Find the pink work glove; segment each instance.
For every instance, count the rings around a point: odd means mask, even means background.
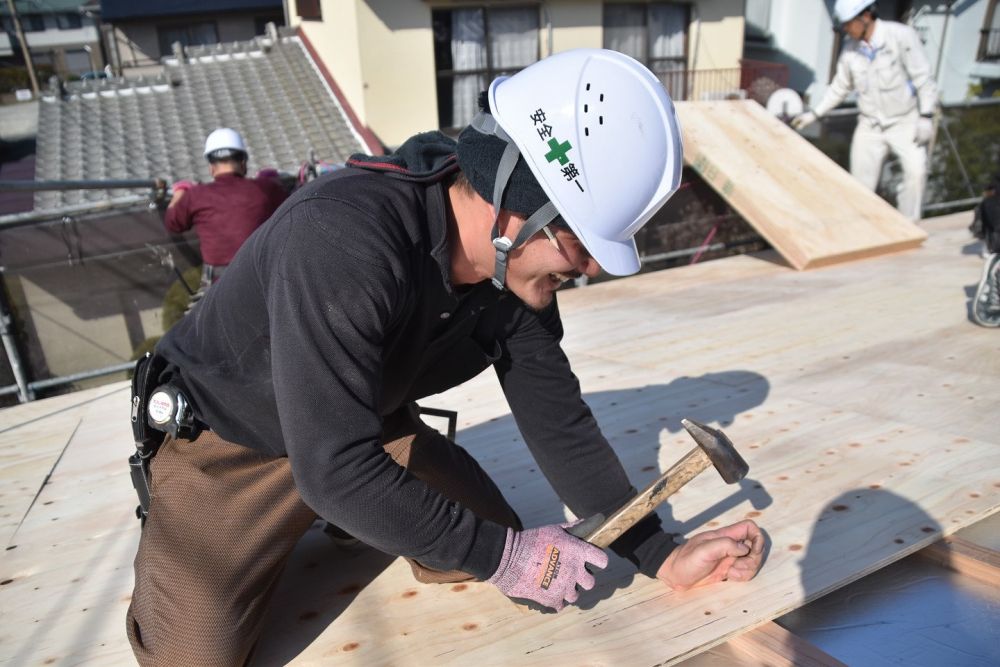
[[[595,586],[595,579],[586,568],[588,562],[602,569],[608,565],[608,556],[602,549],[569,534],[564,528],[573,524],[550,525],[518,532],[508,529],[504,552],[498,569],[488,581],[509,597],[526,599],[558,611],[564,607],[566,602],[573,603],[578,599],[577,586],[588,591]]]
[[[184,191],[191,189],[197,184],[193,181],[189,180],[180,180],[172,183],[171,188],[173,192]]]

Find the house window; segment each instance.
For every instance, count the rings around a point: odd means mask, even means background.
[[[539,11],[536,5],[518,7],[470,7],[434,10],[432,14],[436,66],[439,127],[448,130],[456,130],[468,124],[478,110],[478,95],[498,76],[512,74],[539,60]]]
[[[190,24],[160,27],[157,29],[161,56],[172,54],[172,46],[174,42],[180,42],[183,47],[192,46],[214,44],[219,41],[216,26],[214,22],[209,21]]]
[[[305,20],[313,20],[322,21],[321,0],[297,0],[296,5],[298,16]]]
[[[60,30],[74,29],[82,28],[82,19],[80,14],[75,12],[68,12],[64,13],[60,13],[56,15],[57,25]]]
[[[996,61],[1000,60],[1000,11],[997,0],[991,0],[986,13],[984,27],[981,31],[981,35],[977,59],[981,61]]]
[[[23,31],[26,32],[36,32],[46,30],[44,16],[40,14],[25,14],[20,17]]]
[[[684,99],[686,78],[688,9],[686,5],[670,3],[641,3],[618,4],[603,5],[603,47],[624,53],[643,63],[659,77],[670,94],[678,99]]]

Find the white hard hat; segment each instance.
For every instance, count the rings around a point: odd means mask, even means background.
[[[247,149],[242,137],[237,131],[230,128],[219,128],[210,133],[206,140],[203,156],[207,157],[211,154],[220,151],[231,151],[230,155],[220,155],[220,157],[230,157],[232,153],[239,152],[244,154],[248,153]]]
[[[518,240],[506,243],[512,250],[559,215],[594,258],[609,274],[628,275],[639,271],[640,264],[633,236],[679,187],[683,160],[679,126],[671,99],[655,75],[633,58],[618,52],[601,49],[577,49],[550,56],[509,77],[495,79],[487,92],[492,119],[483,113],[472,124],[476,129],[497,135],[522,156],[551,202],[531,216]],[[496,192],[501,193],[505,182],[503,161],[510,159],[506,152],[497,176]],[[497,273],[504,273],[498,254]],[[494,282],[502,284],[503,276],[494,275]],[[495,208],[499,208],[500,197],[494,196]]]
[[[834,15],[837,22],[842,24],[847,22],[861,14],[861,13],[876,3],[872,0],[836,0],[834,8]]]

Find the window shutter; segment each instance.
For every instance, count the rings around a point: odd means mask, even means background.
[[[297,0],[296,4],[298,16],[303,19],[310,20],[322,20],[321,5],[321,0]]]

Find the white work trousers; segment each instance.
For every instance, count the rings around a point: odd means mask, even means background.
[[[897,196],[897,208],[902,214],[915,221],[921,218],[921,207],[927,168],[926,148],[916,144],[914,140],[918,116],[913,114],[884,129],[864,116],[860,116],[852,139],[850,155],[851,174],[874,192],[877,187],[885,157],[890,150],[900,159],[903,175],[902,184]]]

